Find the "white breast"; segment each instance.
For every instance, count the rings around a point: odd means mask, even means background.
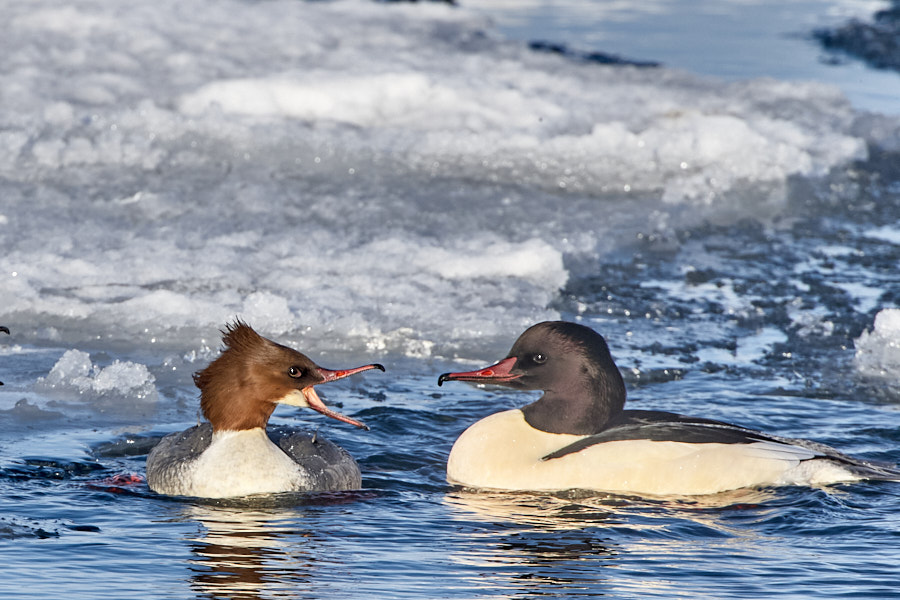
[[[200,497],[217,498],[239,496],[260,493],[273,493],[306,488],[306,476],[302,468],[271,441],[262,427],[249,430],[215,432],[209,447],[194,461],[187,466],[182,476],[183,489],[175,493]]]
[[[653,495],[685,495],[706,494],[752,486],[789,483],[822,483],[857,479],[848,472],[824,461],[805,461],[814,455],[808,450],[785,444],[762,442],[750,444],[696,444],[680,442],[639,440],[605,442],[559,458],[544,461],[540,458],[587,436],[547,433],[530,427],[521,410],[511,410],[492,415],[474,424],[461,435],[452,448],[448,462],[448,482],[470,487],[515,490],[560,490],[576,488]],[[822,468],[831,471],[824,482]]]

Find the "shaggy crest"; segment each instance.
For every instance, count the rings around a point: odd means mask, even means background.
[[[216,430],[242,429],[265,426],[276,405],[272,399],[281,397],[295,389],[286,373],[291,366],[298,366],[306,373],[313,373],[316,367],[309,358],[294,350],[262,337],[246,323],[239,319],[227,325],[223,335],[224,349],[218,358],[203,370],[194,374],[194,382],[201,392],[201,409],[205,418],[212,422]]]

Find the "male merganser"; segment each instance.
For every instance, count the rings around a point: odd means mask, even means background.
[[[466,487],[513,490],[559,490],[579,488],[600,491],[656,495],[688,495],[707,494],[746,487],[785,484],[817,485],[864,479],[900,480],[900,471],[891,467],[849,457],[827,446],[803,440],[784,438],[721,422],[659,411],[625,410],[626,386],[602,336],[586,326],[567,322],[543,322],[529,328],[517,340],[505,360],[477,371],[441,374],[437,384],[452,380],[497,384],[518,389],[545,391],[541,398],[523,408],[496,413],[481,420],[465,430],[452,447],[447,466],[448,482]]]
[[[367,430],[363,423],[332,411],[320,399],[313,386],[372,369],[385,370],[379,363],[336,372],[323,368],[301,353],[262,337],[244,322],[237,320],[223,332],[224,351],[208,367],[194,375],[194,382],[201,392],[201,409],[208,422],[165,437],[150,452],[147,459],[147,481],[150,488],[161,494],[217,498],[291,491],[357,490],[361,485],[361,475],[355,460],[341,447],[314,433],[277,429],[267,434],[266,425],[277,404],[308,407],[330,417]]]

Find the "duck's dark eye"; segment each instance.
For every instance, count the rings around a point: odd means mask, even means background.
[[[547,355],[540,353],[536,353],[538,354],[533,355],[532,359],[535,363],[540,364],[544,363],[547,359]]]
[[[296,366],[291,366],[288,372],[289,376],[295,379],[301,378],[303,374],[302,370]]]

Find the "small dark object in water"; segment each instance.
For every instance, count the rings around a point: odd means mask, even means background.
[[[573,50],[562,44],[544,41],[533,41],[529,43],[529,48],[536,51],[557,54],[580,61],[606,65],[621,66],[630,66],[644,68],[655,68],[661,66],[660,63],[652,61],[643,61],[628,59],[617,55],[596,51],[588,52],[584,52]]]

